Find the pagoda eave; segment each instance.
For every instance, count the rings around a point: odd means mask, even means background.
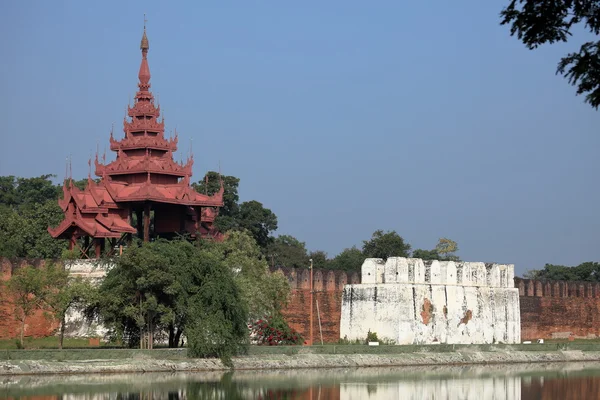
[[[158,196],[130,196],[126,197],[116,197],[115,200],[120,203],[131,202],[144,202],[148,201],[153,202],[180,205],[184,206],[201,207],[222,207],[224,203],[217,201],[192,201],[181,199],[175,199]]]
[[[48,227],[47,229],[50,234],[54,238],[67,238],[71,236],[65,236],[67,231],[74,229],[78,230],[87,234],[91,236],[95,236],[97,232],[93,228],[82,222],[72,218],[64,219],[60,225],[55,228]]]
[[[105,170],[95,169],[95,175],[99,177],[103,177],[105,172],[109,176],[135,175],[136,174],[145,174],[164,175],[175,176],[179,178],[184,178],[191,175],[191,172],[181,171],[172,171],[160,169],[153,169],[137,168],[139,169],[121,170]]]
[[[99,213],[108,213],[109,210],[108,207],[83,207],[78,210],[82,213],[98,214]],[[114,208],[116,207],[111,207]]]
[[[119,144],[116,141],[115,144],[111,143],[110,146],[110,150],[115,152],[121,150],[134,150],[138,149],[141,145],[137,144],[125,145]],[[151,150],[166,151],[170,150],[173,152],[177,151],[177,145],[173,145],[169,144],[163,145],[154,144],[152,145],[145,145],[145,147]]]

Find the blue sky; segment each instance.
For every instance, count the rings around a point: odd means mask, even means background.
[[[195,157],[194,178],[198,181],[209,168],[239,177],[241,200],[259,200],[279,217],[279,234],[290,234],[305,242],[310,250],[324,249],[331,256],[366,239],[377,229],[395,230],[415,248],[433,248],[441,236],[458,241],[463,260],[515,263],[518,273],[550,263],[572,265],[591,260],[600,261],[600,226],[597,152],[600,146],[599,116],[555,70],[559,57],[579,46],[578,40],[529,51],[498,24],[503,1],[428,2],[362,1],[246,2],[146,1],[142,2],[6,1],[0,3],[0,107],[3,124],[0,175],[35,176],[51,172],[63,178],[66,158],[71,153],[74,178],[87,176],[87,160],[97,147],[106,148],[112,123],[119,136],[125,108],[136,89],[144,11],[147,15],[152,91],[159,96],[169,132],[177,127],[184,159],[192,140]]]

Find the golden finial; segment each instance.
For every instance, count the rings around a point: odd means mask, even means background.
[[[146,14],[144,14],[144,29],[143,36],[141,41],[140,48],[142,50],[148,50],[149,48],[149,43],[148,39],[146,35],[146,24],[147,20],[146,18]]]

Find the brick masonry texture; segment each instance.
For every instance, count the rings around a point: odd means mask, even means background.
[[[521,330],[522,340],[529,340],[554,338],[558,339],[571,337],[578,338],[595,338],[600,336],[600,283],[584,282],[543,281],[515,278],[515,287],[519,288],[521,319]]]
[[[313,343],[319,343],[321,339],[319,325],[319,315],[320,317],[323,342],[328,343],[338,342],[340,335],[340,322],[343,287],[348,283],[360,283],[359,271],[347,273],[343,271],[335,271],[315,269],[313,275],[314,304],[313,309]],[[301,333],[307,341],[310,335],[310,269],[278,268],[274,271],[280,271],[288,278],[292,291],[287,307],[283,310],[283,314],[291,327]]]
[[[515,287],[519,289],[522,340],[533,340],[541,338],[567,338],[572,335],[577,338],[594,338],[600,336],[600,283],[580,282],[564,282],[560,281],[548,282],[515,278]],[[339,338],[342,293],[344,285],[348,283],[361,283],[360,272],[333,271],[314,269],[313,274],[313,283],[315,304],[314,313],[313,336],[316,344],[320,341],[318,318],[316,303],[318,303],[324,342],[337,342]],[[305,337],[309,338],[310,314],[310,273],[309,269],[275,268],[287,277],[292,289],[292,294],[288,304],[283,312],[290,325]],[[0,287],[0,338],[16,338],[19,334],[19,323],[14,319],[12,305],[6,295],[5,290]],[[26,337],[39,337],[54,334],[57,328],[57,323],[45,317],[43,311],[39,311],[27,321],[25,332]],[[29,264],[43,269],[44,261],[36,260],[12,260],[0,258],[0,280],[4,282],[8,280],[16,268]]]
[[[37,268],[44,268],[45,260],[10,260],[6,258],[0,258],[0,339],[13,338],[19,337],[20,333],[20,322],[15,319],[14,314],[14,307],[11,299],[3,286],[4,283],[9,280],[13,273],[16,269],[29,264]],[[59,326],[58,322],[46,315],[40,310],[39,310],[26,320],[24,332],[24,337],[43,337],[53,334]]]

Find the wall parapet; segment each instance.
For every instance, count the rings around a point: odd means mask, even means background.
[[[462,262],[429,260],[425,261],[417,258],[391,257],[386,260],[375,258],[369,258],[364,261],[361,271],[362,275],[361,284],[401,283],[476,286],[510,288],[514,287],[514,264],[485,263],[481,262]]]
[[[556,281],[548,280],[526,279],[516,277],[514,280],[515,287],[519,289],[519,295],[526,297],[568,297],[591,298],[600,298],[600,282],[574,281]]]
[[[323,291],[332,292],[337,291],[341,292],[346,284],[357,284],[361,283],[360,274],[356,271],[349,272],[341,270],[319,269],[313,269],[313,291]],[[274,267],[276,268],[270,268],[271,272],[281,272],[287,279],[292,290],[301,290],[303,289],[310,290],[310,269],[304,268]]]

